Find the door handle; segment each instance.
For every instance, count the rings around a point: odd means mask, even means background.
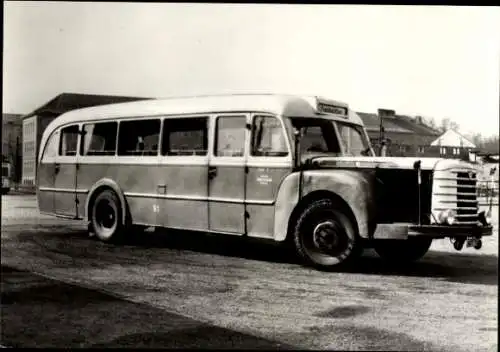
[[[210,179],[214,179],[212,178],[216,177],[217,173],[217,168],[214,166],[209,166],[208,173],[209,180]]]
[[[56,174],[59,173],[60,169],[60,164],[56,163],[55,166],[55,172]]]

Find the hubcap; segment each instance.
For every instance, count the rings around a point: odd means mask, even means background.
[[[313,240],[314,246],[322,252],[326,254],[335,256],[340,254],[346,249],[347,243],[347,239],[345,234],[342,230],[338,225],[331,221],[320,222],[314,229],[313,234]]]
[[[97,205],[96,212],[96,221],[99,227],[106,231],[107,230],[111,230],[115,226],[116,216],[115,210],[108,201],[104,200]]]

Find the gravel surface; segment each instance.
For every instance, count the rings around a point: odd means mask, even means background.
[[[252,347],[268,349],[277,346],[307,349],[378,350],[497,351],[498,233],[484,240],[483,248],[479,251],[469,248],[457,253],[447,240],[435,241],[429,253],[419,262],[404,268],[387,267],[372,251],[367,251],[356,266],[341,272],[326,273],[303,267],[294,258],[275,246],[229,238],[178,232],[138,233],[134,240],[119,246],[100,243],[86,235],[85,224],[38,215],[34,196],[4,196],[2,200],[2,266],[40,275],[61,282],[108,294],[121,299],[114,309],[123,310],[132,301],[209,327],[247,336]],[[140,335],[160,329],[150,322]],[[131,313],[129,321],[137,323],[145,319]],[[65,316],[72,313],[63,304],[58,314]],[[3,331],[2,344],[12,346],[16,339],[7,340]],[[119,341],[120,330],[108,339]],[[2,328],[5,332],[9,325],[4,315]],[[199,341],[199,347],[211,346],[208,342]],[[234,348],[253,348],[247,344],[240,344]],[[97,319],[95,313],[88,313],[89,319]],[[140,347],[145,344],[135,341],[132,345]],[[2,310],[6,304],[2,295]],[[100,323],[109,328],[101,318]],[[163,346],[171,346],[163,340]],[[123,331],[124,336],[132,333]]]

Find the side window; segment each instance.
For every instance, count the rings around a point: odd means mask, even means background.
[[[218,156],[240,157],[244,155],[245,138],[246,120],[246,116],[223,116],[217,118],[216,123],[215,155]]]
[[[158,119],[145,120],[125,121],[120,122],[118,146],[118,155],[154,156],[158,154],[158,147],[161,121]]]
[[[162,155],[198,155],[203,156],[207,154],[207,147],[208,143],[207,132],[207,120],[206,116],[201,118],[191,118],[169,119],[164,120],[162,147]]]
[[[83,128],[84,132],[82,139],[80,155],[114,155],[116,150],[117,122],[102,122],[104,123],[85,124]]]
[[[282,126],[277,118],[269,116],[256,116],[253,121],[252,136],[252,156],[286,156],[288,153],[284,131]]]
[[[51,135],[45,147],[44,153],[43,154],[42,161],[47,159],[56,157],[58,152],[58,148],[59,136],[60,135],[59,130]]]
[[[59,155],[68,156],[72,156],[76,155],[77,150],[78,134],[79,129],[78,125],[73,125],[62,129],[61,134],[59,149]]]

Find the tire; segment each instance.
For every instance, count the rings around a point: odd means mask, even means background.
[[[354,225],[349,216],[330,199],[323,199],[311,203],[302,213],[299,217],[293,230],[293,239],[296,252],[306,265],[314,267],[321,270],[332,270],[343,266],[359,256],[361,252],[360,240]]]
[[[124,226],[122,221],[123,215],[120,200],[114,191],[110,190],[105,190],[98,194],[92,204],[91,213],[91,223],[90,221],[91,228],[98,239],[104,242],[119,242],[125,238],[126,230],[126,226]]]
[[[389,262],[396,263],[410,263],[419,260],[426,254],[430,247],[433,239],[421,238],[411,238],[406,240],[379,240],[374,242],[374,249],[381,258]]]

